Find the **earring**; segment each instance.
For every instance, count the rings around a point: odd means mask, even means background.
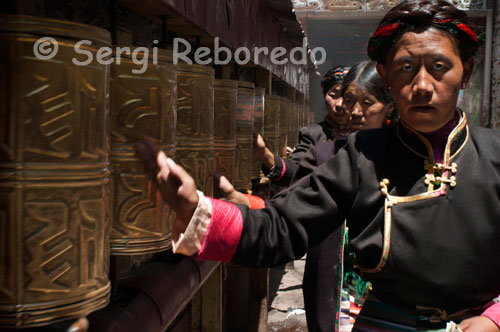
[[[467,87],[467,83],[463,82],[461,86],[462,89],[466,89]]]

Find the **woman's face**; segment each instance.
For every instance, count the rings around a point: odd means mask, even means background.
[[[473,67],[473,59],[471,58],[463,64],[461,60],[456,45],[445,32],[433,28],[420,33],[409,32],[404,34],[387,55],[385,64],[378,64],[377,69],[379,73],[386,81],[391,88],[391,92],[394,98],[395,104],[402,120],[415,130],[426,133],[438,130],[453,118],[456,107],[458,96],[462,83],[467,83]]]
[[[325,102],[328,114],[330,121],[336,124],[343,125],[347,124],[349,118],[349,114],[345,110],[342,104],[342,94],[341,92],[342,88],[342,84],[337,84],[330,88],[330,89],[325,96]]]
[[[385,105],[374,96],[363,89],[359,88],[356,84],[351,84],[346,90],[344,94],[343,101],[344,105],[350,116],[349,126],[351,131],[355,131],[369,129],[380,128],[383,126],[385,115],[390,113],[392,110],[392,105]]]

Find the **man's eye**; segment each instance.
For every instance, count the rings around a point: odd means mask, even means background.
[[[402,70],[406,72],[409,72],[413,70],[413,67],[409,64],[405,64],[404,66],[403,64]]]
[[[433,69],[438,70],[442,70],[446,68],[444,64],[440,63],[436,63],[435,65],[434,63]]]

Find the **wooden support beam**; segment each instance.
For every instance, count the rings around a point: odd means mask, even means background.
[[[218,332],[222,331],[222,317],[223,313],[222,302],[222,266],[220,265],[214,270],[201,289],[202,306],[201,307],[201,331],[206,332]]]
[[[249,273],[249,309],[248,324],[249,322],[248,331],[251,332],[266,332],[267,328],[268,312],[269,300],[268,296],[269,292],[269,268],[250,268]]]

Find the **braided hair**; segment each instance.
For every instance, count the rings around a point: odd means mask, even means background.
[[[349,67],[345,66],[338,66],[329,70],[324,76],[321,82],[321,85],[323,92],[324,97],[332,87],[338,84],[342,84],[344,78],[347,74],[349,71]]]
[[[476,53],[479,45],[479,40],[467,15],[452,4],[444,0],[405,0],[400,4],[391,9],[380,22],[375,32],[368,41],[368,56],[379,63],[384,63],[386,56],[393,45],[407,32],[413,32],[420,33],[432,28],[447,32],[454,42],[459,52],[461,60],[465,61]]]

